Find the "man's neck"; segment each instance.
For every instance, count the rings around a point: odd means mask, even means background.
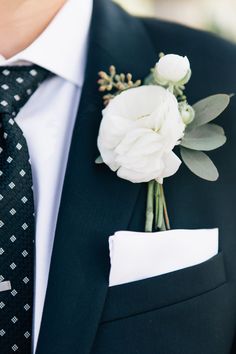
[[[0,54],[7,58],[9,58],[26,48],[41,34],[64,4],[68,0],[2,0],[0,2]]]

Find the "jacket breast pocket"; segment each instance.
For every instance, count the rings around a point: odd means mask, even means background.
[[[143,280],[115,286],[109,287],[102,317],[102,322],[106,322],[158,309],[187,300],[213,290],[222,285],[226,282],[226,278],[223,253],[219,254],[205,262],[198,265],[177,271]]]

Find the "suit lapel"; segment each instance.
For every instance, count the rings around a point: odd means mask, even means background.
[[[81,101],[73,135],[59,212],[47,292],[41,328],[37,350],[37,354],[66,354],[86,354],[90,352],[102,312],[108,286],[109,264],[108,237],[115,231],[128,228],[133,208],[137,199],[139,191],[139,185],[135,185],[120,179],[104,165],[97,166],[94,162],[98,154],[96,143],[103,105],[101,96],[98,92],[97,85],[97,74],[100,69],[106,69],[114,63],[119,71],[131,71],[136,78],[144,78],[148,73],[149,67],[155,62],[156,56],[144,29],[138,20],[132,19],[113,4],[105,0],[95,0],[91,28],[87,67]]]

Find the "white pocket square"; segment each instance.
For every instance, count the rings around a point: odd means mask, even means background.
[[[155,233],[143,233],[124,231],[119,231],[109,238],[109,243],[111,267],[109,281],[109,286],[113,286],[153,277],[196,265],[206,261],[214,256],[218,253],[219,233],[218,229],[199,229],[197,230],[174,230]]]

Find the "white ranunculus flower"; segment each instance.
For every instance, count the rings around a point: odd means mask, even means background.
[[[156,65],[154,73],[156,80],[161,84],[166,84],[170,83],[175,84],[179,84],[183,85],[187,83],[189,80],[191,76],[191,72],[190,63],[187,57],[180,56],[175,54],[168,54],[160,58]]]
[[[163,179],[176,173],[181,163],[180,159],[176,156],[172,150],[183,136],[185,126],[181,118],[178,108],[178,103],[174,95],[167,90],[159,86],[154,86],[143,86],[125,91],[111,100],[109,104],[103,111],[103,117],[100,128],[98,139],[98,147],[103,160],[113,171],[117,171],[117,176],[135,183],[148,182],[154,179],[163,184]]]

